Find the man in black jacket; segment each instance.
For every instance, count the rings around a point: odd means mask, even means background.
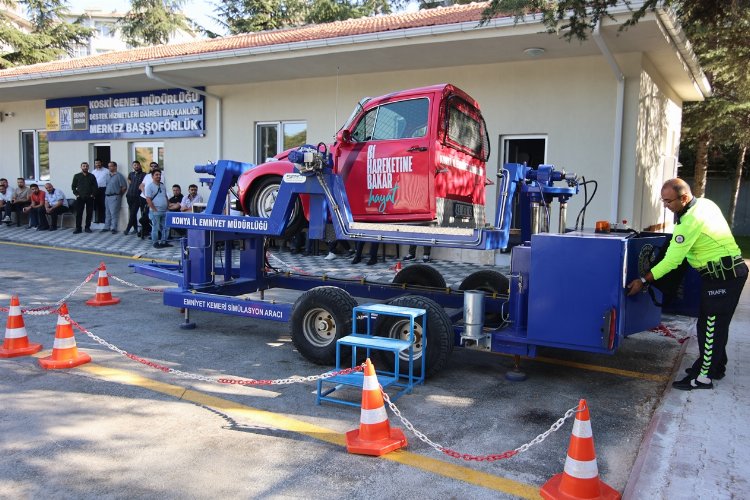
[[[73,234],[78,234],[82,232],[82,217],[84,206],[86,210],[85,232],[90,233],[92,232],[90,228],[93,214],[94,202],[95,197],[98,190],[98,185],[96,179],[93,174],[89,173],[89,164],[86,162],[81,162],[81,172],[74,175],[71,187],[76,200],[75,204],[76,210],[76,227]]]

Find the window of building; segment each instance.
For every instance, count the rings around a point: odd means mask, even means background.
[[[547,137],[544,135],[507,135],[505,136],[500,136],[500,146],[501,152],[499,168],[500,170],[505,163],[517,163],[524,164],[530,167],[535,168],[546,162],[547,144]]]
[[[261,122],[256,124],[256,152],[255,159],[256,163],[263,163],[268,159],[288,149],[300,146],[306,143],[307,124],[303,121],[289,121],[287,122]]]
[[[115,36],[115,28],[113,24],[108,22],[100,21],[96,21],[94,24],[94,28],[98,33],[100,37],[107,37],[111,38]]]
[[[21,176],[26,179],[33,180],[46,181],[50,179],[49,160],[49,146],[47,138],[47,132],[44,130],[22,130],[20,139],[21,155]]]
[[[143,168],[143,172],[149,172],[150,170],[149,166],[151,162],[157,162],[162,170],[164,169],[164,142],[135,142],[131,144],[131,161],[139,161]]]

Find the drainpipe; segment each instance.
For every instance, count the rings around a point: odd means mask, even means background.
[[[145,65],[145,75],[149,78],[160,82],[171,87],[174,87],[193,92],[206,97],[210,97],[217,100],[217,109],[216,118],[217,122],[216,127],[216,160],[220,160],[223,156],[222,143],[222,99],[220,96],[175,82],[156,75],[150,65]]]
[[[621,157],[621,153],[623,129],[625,78],[614,57],[602,37],[600,31],[601,21],[599,21],[596,26],[593,32],[592,37],[601,52],[609,65],[615,77],[617,88],[614,135],[613,168],[613,173],[610,220],[616,223],[620,221],[619,212]]]

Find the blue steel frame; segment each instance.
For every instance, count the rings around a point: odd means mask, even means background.
[[[514,192],[520,188],[522,213],[533,201],[551,202],[555,198],[565,201],[577,192],[577,187],[565,175],[548,166],[533,170],[523,165],[507,164],[504,170],[504,181],[498,200],[498,215],[494,229],[478,229],[467,234],[428,234],[397,230],[369,229],[365,223],[352,230],[352,217],[342,180],[326,166],[319,172],[285,174],[270,218],[223,215],[227,192],[251,164],[221,160],[217,164],[197,165],[195,171],[216,176],[204,213],[168,213],[166,226],[187,229],[187,237],[182,240],[182,259],[179,265],[141,264],[134,266],[139,273],[173,282],[178,286],[165,290],[164,304],[176,307],[279,321],[289,321],[292,305],[257,299],[242,299],[239,295],[275,288],[306,290],[322,285],[335,285],[358,297],[385,300],[407,293],[415,293],[432,299],[451,312],[457,345],[464,326],[460,324],[463,296],[447,290],[424,290],[395,285],[270,273],[265,270],[264,237],[282,235],[291,213],[296,195],[305,194],[310,197],[309,228],[311,238],[322,238],[326,223],[332,223],[338,238],[374,242],[402,242],[460,248],[491,249],[505,248],[508,243]],[[510,297],[485,297],[485,312],[503,313],[509,323],[491,332],[491,351],[534,356],[537,344],[612,353],[615,348],[598,349],[580,345],[562,338],[556,340],[535,334],[529,322],[529,289],[532,275],[539,289],[565,287],[562,282],[538,285],[545,272],[532,273],[532,251],[527,245],[513,250]],[[215,265],[215,247],[223,243],[223,265]],[[617,335],[628,335],[618,314]],[[522,214],[522,233],[529,230],[528,214]],[[553,266],[563,267],[568,264],[550,256]],[[617,314],[628,303],[623,300],[614,305]],[[233,266],[233,253],[239,251],[239,266]],[[568,187],[553,186],[559,180],[568,180]],[[616,265],[622,270],[626,265],[619,256]],[[632,236],[622,235],[626,249]],[[567,304],[563,293],[562,306]]]

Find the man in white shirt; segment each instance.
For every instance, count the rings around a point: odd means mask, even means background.
[[[63,212],[68,208],[67,200],[64,193],[60,189],[56,189],[49,181],[45,185],[46,194],[44,206],[37,209],[39,226],[38,224],[37,231],[41,231],[48,230],[53,231],[57,229],[58,215]],[[49,215],[51,224],[48,224],[47,215]]]
[[[193,208],[193,203],[203,203],[203,199],[198,193],[198,186],[192,183],[189,187],[189,192],[187,196],[183,197],[181,204],[181,212],[191,212]]]
[[[94,223],[104,223],[106,218],[105,205],[105,193],[109,172],[107,168],[105,168],[102,161],[96,158],[93,171],[91,172],[96,179],[98,187],[94,202]]]

